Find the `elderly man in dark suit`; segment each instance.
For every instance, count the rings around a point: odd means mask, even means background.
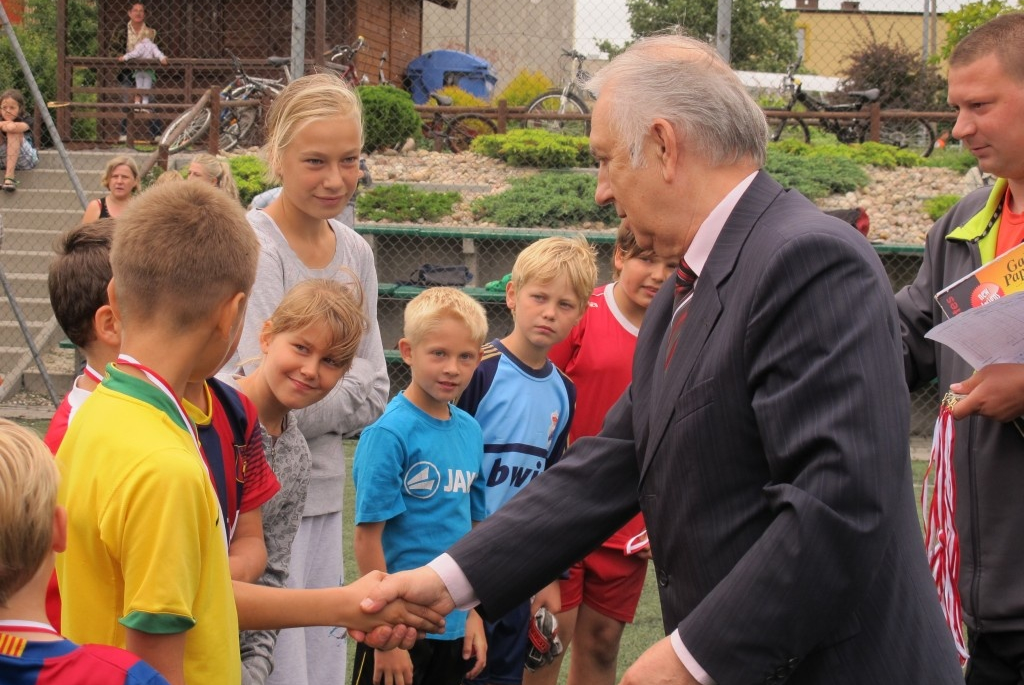
[[[908,394],[904,384],[900,335],[891,288],[879,260],[862,236],[761,172],[768,134],[764,117],[732,72],[707,44],[676,35],[641,40],[603,69],[589,85],[598,93],[590,145],[599,164],[597,199],[630,220],[639,244],[664,255],[684,254],[677,278],[657,295],[640,330],[631,386],[607,416],[601,435],[576,442],[561,462],[427,568],[388,578],[363,605],[368,612],[398,595],[444,610],[478,601],[486,613],[500,614],[592,549],[640,509],[647,519],[667,637],[654,645],[628,670],[623,683],[948,684],[964,681],[928,570],[913,498],[908,448]]]

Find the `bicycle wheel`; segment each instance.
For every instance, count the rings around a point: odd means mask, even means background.
[[[457,153],[469,149],[471,143],[477,136],[497,133],[497,128],[492,120],[473,114],[460,114],[450,120],[445,131],[445,138],[448,146],[452,151]]]
[[[810,143],[810,134],[807,124],[801,119],[788,118],[780,120],[773,130],[770,139],[773,142],[778,142],[786,140],[795,140],[806,143]]]
[[[209,128],[211,116],[211,112],[209,108],[203,108],[192,120],[178,135],[168,146],[169,153],[176,153],[192,144],[204,134]],[[174,128],[179,122],[185,118],[187,111],[172,121],[168,128]]]
[[[243,134],[243,128],[247,112],[250,108],[241,108],[237,109],[229,109],[224,112],[222,116],[218,142],[218,149],[222,152],[227,152],[232,150],[238,146]],[[251,126],[251,120],[248,125]]]
[[[578,114],[589,114],[589,108],[580,98],[570,92],[563,97],[562,90],[552,90],[541,95],[532,101],[526,110],[530,113]],[[556,133],[580,136],[588,136],[590,132],[590,119],[580,120],[529,119],[529,127],[540,128]]]
[[[880,141],[886,144],[918,153],[923,157],[930,155],[934,148],[935,140],[935,131],[929,122],[921,119],[884,119],[881,124]]]

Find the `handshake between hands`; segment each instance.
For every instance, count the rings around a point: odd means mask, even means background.
[[[444,616],[455,609],[455,603],[438,574],[427,566],[391,575],[372,571],[348,586],[354,596],[363,596],[358,608],[363,612],[362,620],[354,621],[347,632],[352,638],[376,649],[387,650],[397,648],[408,649],[425,633],[440,633],[444,631]]]

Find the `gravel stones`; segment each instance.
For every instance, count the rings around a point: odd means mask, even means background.
[[[928,198],[946,194],[963,195],[973,186],[958,173],[949,169],[924,167],[887,169],[868,167],[871,184],[858,191],[823,198],[816,203],[824,209],[864,207],[871,220],[870,240],[892,245],[923,245],[925,236],[933,222],[924,210],[923,201]],[[442,219],[437,225],[452,226],[474,226],[487,225],[474,218],[469,208],[472,200],[484,194],[496,193],[506,189],[510,180],[538,173],[535,169],[509,167],[502,162],[469,152],[455,154],[419,150],[405,153],[388,152],[371,155],[367,160],[374,183],[406,183],[425,190],[459,190],[463,199],[456,204],[452,215]]]

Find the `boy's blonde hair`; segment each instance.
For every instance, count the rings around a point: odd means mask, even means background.
[[[121,317],[126,326],[159,318],[177,330],[187,329],[210,315],[220,303],[238,293],[249,294],[254,282],[259,251],[259,242],[239,203],[212,186],[198,183],[167,184],[150,188],[133,201],[119,217],[111,252],[111,265]]]
[[[109,303],[107,289],[112,276],[110,264],[110,250],[116,223],[115,218],[103,218],[91,223],[80,225],[60,235],[54,243],[55,254],[49,266],[48,275],[48,288],[51,307],[58,322],[67,337],[78,347],[84,349],[95,339],[94,321],[97,310]]]
[[[293,81],[275,98],[267,115],[266,130],[266,142],[263,148],[263,155],[267,165],[266,180],[275,185],[282,184],[279,169],[283,152],[303,126],[312,121],[341,116],[352,119],[358,127],[361,144],[363,139],[362,116],[361,104],[355,91],[340,78],[330,73],[309,74]]]
[[[6,419],[0,419],[0,606],[6,607],[10,598],[34,576],[52,549],[54,517],[59,476],[53,455],[33,432]]]
[[[363,293],[358,280],[345,283],[327,279],[310,279],[297,284],[288,291],[267,322],[265,333],[272,336],[281,333],[303,330],[315,325],[328,325],[331,341],[328,354],[343,366],[348,367],[355,356],[364,333],[368,327],[368,321],[363,308]]]
[[[156,186],[168,184],[172,184],[185,181],[185,178],[177,171],[169,169],[162,172],[155,180],[152,185]]]
[[[512,268],[511,283],[517,292],[528,283],[535,282],[546,285],[563,275],[568,279],[578,300],[581,313],[585,311],[597,280],[597,270],[595,252],[583,237],[556,237],[547,238],[534,242],[519,253]]]
[[[125,155],[118,155],[109,159],[105,166],[101,182],[104,188],[109,188],[109,183],[111,175],[118,166],[127,166],[133,174],[134,179],[138,182],[140,174],[139,167],[133,158]],[[137,186],[135,190],[139,190]]]
[[[404,321],[403,336],[413,345],[417,344],[446,317],[452,317],[465,325],[474,341],[479,345],[483,344],[487,335],[488,327],[485,310],[476,300],[464,292],[452,287],[435,287],[422,291],[408,303],[404,311]]]
[[[229,161],[207,153],[196,154],[190,161],[188,165],[197,164],[202,167],[206,174],[216,180],[216,186],[237,201],[240,199],[239,192],[231,171]]]

